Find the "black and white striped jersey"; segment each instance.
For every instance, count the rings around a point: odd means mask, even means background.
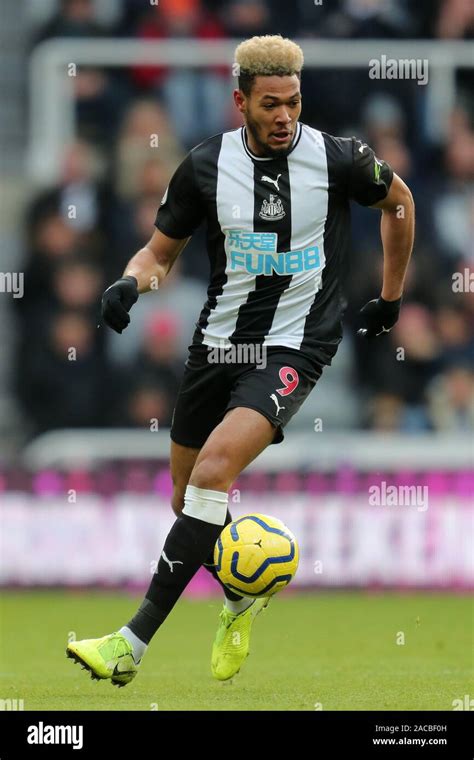
[[[290,150],[285,157],[269,158],[255,156],[248,147],[245,126],[211,137],[192,149],[173,175],[157,213],[156,227],[169,237],[180,239],[190,236],[203,220],[207,220],[207,245],[211,268],[208,296],[197,323],[193,343],[224,348],[237,343],[285,346],[327,363],[335,353],[342,336],[343,300],[340,287],[340,275],[350,238],[350,199],[368,207],[387,196],[393,175],[390,165],[377,158],[370,147],[355,138],[333,137],[299,122]]]

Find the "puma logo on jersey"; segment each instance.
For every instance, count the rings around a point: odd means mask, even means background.
[[[276,394],[271,394],[270,397],[275,403],[276,405],[276,413],[278,416],[279,411],[284,409],[287,407],[281,406],[280,407]]]
[[[183,564],[183,562],[181,561],[170,561],[167,557],[164,551],[163,550],[161,556],[165,561],[168,565],[169,565],[171,573],[173,573],[173,565],[176,564]]]
[[[278,181],[281,175],[281,174],[282,173],[278,174],[276,181],[266,175],[262,176],[262,181],[265,181],[270,182],[275,185],[276,188],[279,193],[279,188]]]

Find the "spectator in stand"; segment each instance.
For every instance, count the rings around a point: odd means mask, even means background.
[[[144,335],[137,359],[128,367],[129,379],[128,386],[134,388],[126,403],[130,422],[143,420],[143,408],[148,409],[152,403],[160,406],[158,417],[161,424],[170,424],[171,416],[184,368],[177,343],[179,324],[174,312],[159,312],[151,316],[145,327]]]
[[[440,345],[430,313],[422,305],[408,304],[402,310],[399,321],[382,345],[376,359],[372,359],[367,377],[370,395],[375,393],[376,399],[380,393],[382,400],[388,396],[392,401],[395,397],[404,408],[399,415],[399,429],[409,432],[417,432],[428,428],[428,421],[425,410],[427,386],[440,367]],[[392,403],[382,405],[382,410],[386,413],[388,408],[393,410],[396,405]],[[372,420],[377,419],[380,408],[372,411]]]
[[[474,7],[471,0],[442,0],[441,6],[436,24],[435,33],[436,37],[443,39],[472,39],[474,32]]]
[[[76,105],[76,116],[78,124],[78,132],[80,136],[99,145],[105,153],[110,150],[117,131],[117,126],[128,103],[128,96],[120,73],[92,66],[82,66],[77,68],[75,75],[71,77]]]
[[[400,396],[395,393],[379,392],[369,398],[363,421],[363,427],[366,427],[374,432],[400,432],[403,424],[404,404]]]
[[[442,305],[437,311],[435,315],[438,336],[442,346],[441,359],[443,368],[449,368],[454,365],[469,366],[474,369],[474,334],[469,323],[468,315],[463,307],[462,303],[454,305],[454,297],[451,304]]]
[[[96,344],[96,327],[94,322],[80,311],[68,310],[55,315],[51,319],[43,341],[32,342],[17,370],[17,383],[19,398],[32,432],[36,434],[57,428],[80,427],[93,427],[111,423],[113,418],[115,385]]]
[[[392,96],[385,93],[378,93],[371,96],[364,102],[361,121],[363,133],[366,135],[370,145],[383,138],[403,139],[406,131],[406,120],[403,108],[400,102]]]
[[[183,159],[185,154],[163,108],[152,100],[139,100],[132,105],[125,117],[116,149],[116,183],[123,206],[120,218],[122,232],[109,260],[110,281],[115,278],[128,261],[132,250],[136,250],[147,242],[160,203],[172,174]],[[187,246],[183,264],[183,272],[191,277],[206,280],[207,258],[203,260],[205,245],[204,230],[202,226]],[[150,227],[146,227],[142,220],[148,220]],[[151,217],[151,206],[155,211]]]
[[[125,415],[122,424],[132,427],[142,428],[150,430],[157,430],[162,427],[169,427],[171,423],[172,411],[166,393],[153,384],[141,383],[137,383],[125,404]]]
[[[93,67],[78,67],[71,79],[76,102],[76,115],[81,136],[102,144],[106,150],[113,134],[126,98],[120,75]],[[58,10],[51,20],[39,31],[34,40],[35,45],[46,40],[54,38],[89,38],[110,36],[108,29],[97,22],[95,6],[93,0],[60,0]]]
[[[28,253],[25,265],[25,295],[20,312],[25,322],[27,331],[36,323],[34,309],[53,301],[52,278],[58,263],[69,258],[80,257],[103,266],[105,242],[113,248],[120,236],[117,221],[120,217],[117,202],[110,186],[102,180],[102,165],[95,150],[83,141],[76,141],[66,149],[63,162],[60,181],[57,185],[42,192],[32,201],[26,215],[26,224],[28,244]]]
[[[445,374],[436,376],[428,390],[428,413],[432,426],[437,431],[448,432],[459,432],[464,431],[472,434],[474,427],[474,374],[471,362],[471,366],[453,365]]]
[[[98,229],[109,240],[113,230],[113,217],[118,212],[116,199],[112,187],[104,178],[104,161],[94,146],[83,140],[78,139],[66,147],[62,161],[60,177],[57,185],[42,192],[32,201],[28,213],[28,226],[34,226],[51,210],[58,211],[69,226],[82,234],[97,233]]]
[[[163,384],[168,390],[173,404],[178,384],[182,381],[183,367],[177,341],[179,334],[179,320],[174,312],[161,311],[152,315],[146,325],[142,343],[134,369],[137,374]]]
[[[141,66],[134,69],[133,80],[135,85],[146,91],[151,91],[158,94],[180,140],[187,150],[211,135],[226,129],[231,106],[231,96],[229,90],[230,67],[220,65],[204,69],[194,69]],[[139,25],[136,34],[140,39],[163,40],[169,37],[176,38],[204,40],[217,40],[225,37],[225,31],[221,22],[213,15],[205,10],[200,0],[176,0],[175,2],[152,7],[144,22]]]
[[[155,169],[158,165],[161,169],[157,193],[166,186],[175,169],[183,159],[185,154],[164,108],[150,99],[139,99],[131,105],[125,115],[121,126],[116,145],[114,167],[116,186],[120,197],[126,201],[143,192],[143,182],[146,178],[145,167],[151,162],[155,162]]]
[[[474,164],[474,133],[466,111],[458,106],[453,113],[447,142],[444,155],[444,170],[438,181],[438,193],[434,203],[434,211],[433,216],[437,234],[441,243],[441,249],[446,260],[452,259],[461,258],[472,261],[473,221],[473,202]]]
[[[104,283],[102,272],[96,265],[79,258],[72,258],[59,263],[53,276],[53,294],[59,307],[86,310],[92,317],[98,313],[98,302]]]
[[[331,6],[320,31],[323,36],[354,38],[402,38],[414,36],[418,25],[416,13],[408,0],[393,2],[393,0],[340,0]]]
[[[30,321],[25,321],[22,333],[22,340],[23,350],[28,351],[32,343],[43,342],[52,316],[64,309],[81,310],[97,323],[99,309],[98,304],[104,283],[102,270],[84,256],[76,255],[57,262],[51,273],[48,294],[40,294],[30,309]]]
[[[93,0],[59,0],[57,12],[38,33],[35,40],[35,45],[45,40],[58,37],[77,38],[101,37],[107,35],[107,30],[98,23],[96,19],[95,9]]]
[[[72,255],[85,241],[85,236],[75,229],[64,219],[59,210],[52,209],[41,217],[34,220],[29,229],[31,243],[25,266],[25,293],[21,313],[30,315],[30,310],[38,303],[51,296],[51,277],[57,262]]]
[[[274,23],[279,21],[273,17],[266,0],[231,0],[224,3],[220,16],[225,27],[227,34],[233,38],[245,38],[259,35],[281,33],[288,37],[288,31],[277,29]]]

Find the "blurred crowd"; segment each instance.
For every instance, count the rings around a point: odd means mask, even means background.
[[[203,228],[198,230],[158,292],[142,296],[133,308],[131,326],[119,337],[100,324],[100,297],[105,287],[120,276],[128,260],[151,236],[157,208],[172,173],[191,147],[212,134],[241,125],[232,101],[233,82],[230,67],[193,70],[143,66],[130,69],[79,68],[74,81],[78,138],[64,151],[61,176],[56,186],[33,192],[26,212],[25,295],[17,304],[19,331],[15,385],[32,435],[54,428],[112,426],[149,427],[152,419],[168,427],[194,325],[204,301],[209,270]],[[417,236],[400,321],[389,335],[373,343],[357,342],[358,308],[380,292],[382,261],[378,213],[353,206],[353,250],[347,265],[346,359],[327,371],[343,399],[351,398],[351,412],[345,424],[369,429],[411,431],[468,429],[474,422],[474,286],[468,277],[472,270],[474,150],[474,115],[471,70],[457,71],[456,94],[446,135],[437,140],[427,118],[425,88],[409,80],[372,81],[362,69],[335,71],[308,69],[303,74],[303,122],[340,136],[356,135],[374,148],[412,188],[417,208]],[[48,38],[106,36],[161,40],[170,37],[206,39],[245,38],[255,34],[280,33],[288,37],[469,39],[474,31],[474,6],[467,0],[336,0],[322,4],[281,0],[178,0],[154,3],[143,0],[120,0],[114,23],[103,27],[92,0],[60,0],[53,16],[34,34],[33,46]]]

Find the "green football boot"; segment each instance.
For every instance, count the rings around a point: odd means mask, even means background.
[[[268,606],[270,598],[256,598],[250,607],[240,614],[233,614],[224,606],[220,614],[220,622],[212,650],[211,667],[213,676],[220,681],[225,681],[231,678],[238,672],[249,653],[250,635],[253,622],[257,615]]]
[[[96,680],[111,679],[112,684],[122,687],[128,684],[136,676],[139,664],[134,661],[132,646],[121,633],[113,633],[100,638],[69,642],[66,651],[66,656],[74,661],[90,672],[91,678]]]

